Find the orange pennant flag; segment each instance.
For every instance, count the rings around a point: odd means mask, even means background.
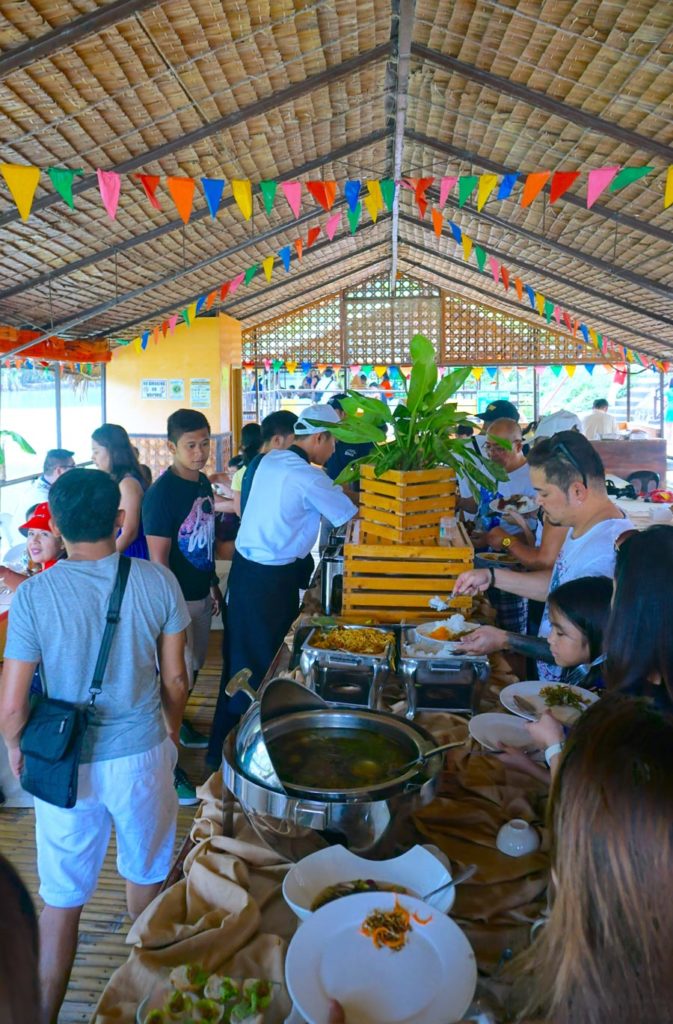
[[[162,333],[165,339],[169,326],[168,321],[168,320],[164,320],[161,326]]]
[[[210,310],[215,302],[217,295],[217,288],[208,294],[205,305],[206,310]]]
[[[336,197],[337,187],[336,181],[307,181],[305,184],[307,190],[313,197],[326,211],[330,211],[334,203]]]
[[[159,331],[160,329],[158,325],[154,327],[153,334],[153,341],[155,345],[158,343],[159,339]]]
[[[320,234],[321,228],[318,226],[309,228],[307,235],[307,241],[306,245],[307,249],[314,244]]]
[[[441,236],[443,224],[443,214],[437,209],[433,208],[431,212],[433,225],[433,229],[437,237]]]
[[[299,238],[295,240],[294,245],[299,259],[301,262],[303,255],[303,239]]]
[[[521,302],[523,298],[523,283],[519,277],[516,277],[514,281],[515,286],[518,298]]]
[[[524,208],[530,205],[543,189],[551,174],[550,170],[541,172],[528,173],[522,194],[521,207]]]
[[[187,177],[168,177],[166,180],[167,186],[180,216],[184,224],[188,223],[190,219],[192,210],[195,187],[195,183],[194,179]]]

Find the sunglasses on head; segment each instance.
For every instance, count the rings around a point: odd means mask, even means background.
[[[552,446],[551,453],[559,455],[572,465],[575,470],[580,474],[583,485],[588,489],[588,482],[586,474],[580,465],[576,458],[568,447],[564,442],[559,441]]]

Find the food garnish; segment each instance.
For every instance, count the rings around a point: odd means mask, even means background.
[[[400,951],[406,944],[408,935],[413,930],[411,924],[412,916],[407,909],[402,906],[396,898],[394,908],[388,911],[375,910],[366,917],[360,929],[360,933],[364,936],[371,939],[377,950],[385,947],[395,951]],[[427,925],[432,919],[432,915],[426,919],[421,919],[414,913],[413,920],[420,925]]]
[[[240,996],[240,986],[229,977],[213,974],[209,978],[204,988],[204,996],[209,999],[213,999],[223,1003],[228,1002]]]
[[[591,702],[566,685],[558,684],[542,687],[539,691],[547,706],[567,706],[583,712]]]
[[[528,505],[530,500],[527,496],[515,494],[507,498],[502,497],[498,498],[496,506],[499,511],[504,511],[509,510],[518,511]]]
[[[251,978],[245,981],[243,985],[243,995],[249,1003],[253,1013],[256,1013],[267,1008],[271,1001],[273,996],[273,984],[269,981],[261,979]]]
[[[224,1006],[211,999],[202,998],[197,1000],[193,1007],[194,1020],[200,1022],[208,1022],[208,1024],[218,1024],[223,1019],[225,1010]]]
[[[198,964],[182,965],[172,970],[169,976],[169,980],[173,987],[182,992],[197,992],[200,994],[209,977],[208,973]]]
[[[404,895],[409,895],[409,890],[403,886],[393,883],[376,881],[372,879],[355,879],[328,886],[320,892],[311,905],[311,910],[314,911],[330,902],[348,895],[365,892],[388,891]]]
[[[333,629],[321,630],[311,638],[311,646],[320,649],[345,651],[351,653],[374,655],[382,654],[388,645],[394,641],[394,635],[390,632],[384,632],[371,628],[364,628],[358,629],[337,627]]]
[[[165,1003],[164,1009],[171,1020],[182,1020],[184,1014],[192,1008],[193,1004],[191,995],[178,989],[173,991]]]
[[[144,1024],[164,1024],[168,1019],[163,1010],[157,1009],[153,1009],[144,1017]]]
[[[275,983],[266,979],[250,978],[242,982],[216,973],[210,974],[199,965],[193,964],[178,967],[172,970],[169,977],[172,989],[165,1001],[163,1009],[152,1009],[143,1017],[143,1024],[172,1024],[179,1021],[188,1024],[218,1024],[228,1022],[239,1024],[263,1024],[264,1018],[263,1013],[273,1000]]]

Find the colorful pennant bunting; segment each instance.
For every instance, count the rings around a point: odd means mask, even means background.
[[[246,179],[233,179],[231,182],[232,190],[235,201],[239,209],[246,220],[250,219],[252,215],[252,195],[251,182]]]
[[[166,183],[177,210],[184,224],[188,224],[190,219],[193,206],[195,186],[194,179],[187,177],[168,177]]]
[[[161,210],[161,205],[155,193],[160,181],[159,175],[138,174],[134,176],[140,181],[140,183],[147,198],[154,209]]]
[[[571,187],[574,182],[580,175],[580,171],[556,171],[552,178],[550,188],[550,203],[553,204]]]
[[[459,189],[459,208],[463,207],[479,184],[479,176],[475,175],[471,175],[469,176],[461,176],[458,183]]]
[[[219,208],[224,188],[226,183],[224,179],[201,178],[201,183],[208,208],[212,219],[216,218]]]
[[[344,185],[344,195],[351,213],[355,212],[358,206],[361,187],[361,182],[358,180],[347,180]]]
[[[262,194],[263,202],[267,214],[270,214],[273,208],[278,184],[276,180],[266,180],[260,182],[260,190]]]
[[[106,171],[98,169],[97,174],[100,194],[106,210],[110,218],[114,220],[116,216],[121,187],[121,178],[119,174],[113,171]]]
[[[620,169],[617,165],[611,167],[599,168],[589,171],[588,175],[587,192],[587,208],[590,208],[595,203],[602,193],[610,184]]]
[[[290,268],[291,258],[291,251],[289,246],[284,246],[279,252],[279,256],[280,256],[284,266],[286,272],[289,272]]]
[[[337,185],[336,181],[307,181],[306,188],[316,201],[328,212],[330,211],[336,198]]]
[[[393,208],[396,191],[396,184],[394,180],[390,179],[381,179],[380,186],[382,195],[387,211],[391,212]]]
[[[490,196],[498,182],[498,178],[496,174],[487,173],[479,176],[479,181],[477,195],[477,210],[480,212]]]
[[[439,204],[441,209],[445,205],[451,190],[458,180],[457,177],[442,177],[440,181]]]
[[[299,217],[301,206],[301,183],[297,181],[281,182],[281,187],[287,202],[296,219]]]
[[[528,207],[540,193],[544,187],[551,174],[550,170],[549,171],[534,172],[527,175],[521,199],[521,207],[524,208]]]
[[[273,253],[262,260],[262,265],[266,280],[269,282],[271,281],[273,269],[275,258]]]
[[[26,221],[29,216],[40,177],[40,170],[36,167],[5,163],[1,163],[0,169],[12,196],[22,220]]]
[[[54,188],[64,200],[71,209],[74,209],[73,185],[74,177],[79,175],[83,175],[83,169],[70,169],[58,167],[48,167],[48,174]]]

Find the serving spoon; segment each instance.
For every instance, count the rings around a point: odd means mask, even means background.
[[[408,770],[416,765],[423,765],[434,755],[456,747],[464,746],[466,741],[462,740],[443,744],[425,751],[412,760],[398,768],[395,768],[395,775],[401,775],[407,772]]]
[[[477,864],[471,864],[455,877],[449,881],[420,897],[421,901],[425,901],[449,888],[457,886],[472,877],[477,872]]]

